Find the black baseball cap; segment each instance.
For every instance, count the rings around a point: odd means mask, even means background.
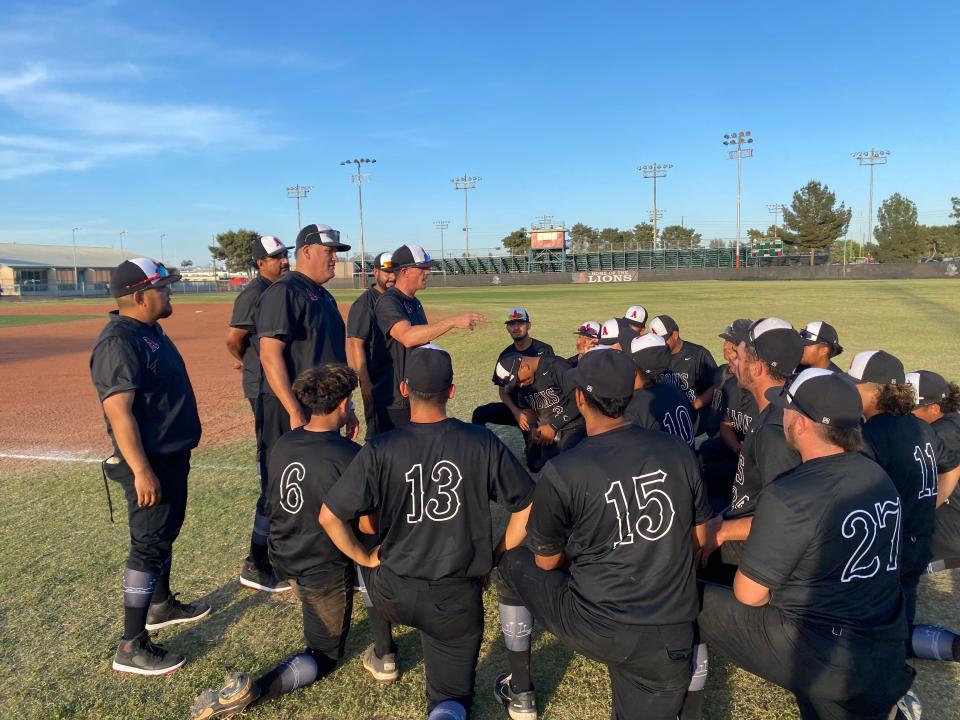
[[[867,383],[902,385],[906,382],[904,366],[901,361],[893,355],[882,350],[871,350],[861,352],[854,356],[847,374],[856,384]]]
[[[252,246],[252,254],[254,261],[261,259],[281,257],[287,254],[289,250],[280,239],[274,236],[263,236],[253,241]]]
[[[823,321],[814,321],[806,324],[799,332],[805,346],[817,344],[825,344],[831,347],[832,351],[831,356],[836,356],[842,353],[843,349],[839,342],[838,334],[835,328],[831,325]]]
[[[933,404],[937,404],[949,397],[950,393],[949,384],[943,376],[931,371],[919,370],[906,375],[906,382],[913,387],[916,404],[921,407]]]
[[[375,270],[388,271],[392,268],[392,253],[388,252],[380,252],[373,258],[373,267]]]
[[[786,376],[792,375],[802,360],[803,346],[799,333],[786,321],[779,318],[771,317],[758,320],[751,324],[747,334],[746,343],[754,348],[758,357],[780,373]]]
[[[749,342],[749,328],[753,321],[749,319],[736,319],[730,325],[726,326],[719,336],[723,340],[729,341],[737,345],[741,342]]]
[[[650,322],[650,330],[654,333],[662,337],[669,337],[674,331],[679,331],[679,327],[674,319],[668,315],[658,315]]]
[[[634,363],[643,375],[655,378],[663,374],[669,367],[671,359],[671,350],[667,347],[664,338],[652,332],[633,339],[630,345],[629,352]]]
[[[853,428],[859,426],[863,410],[861,398],[854,385],[840,374],[822,368],[807,368],[797,375],[795,379],[786,386],[769,388],[765,394],[770,403],[776,406],[796,411],[817,423],[842,428]]]
[[[405,374],[404,381],[411,390],[427,394],[433,394],[443,392],[453,384],[453,373],[451,356],[439,345],[427,344],[409,350],[406,359],[404,369]]]
[[[112,273],[110,285],[112,297],[116,298],[132,294],[138,291],[162,288],[180,280],[180,272],[176,269],[168,269],[159,261],[145,257],[138,257],[123,262],[116,267]]]
[[[314,223],[306,226],[300,230],[296,239],[295,246],[297,250],[308,244],[320,244],[333,249],[338,252],[351,250],[351,246],[340,242],[340,232],[327,225]]]
[[[407,244],[397,249],[392,253],[391,270],[396,270],[413,267],[423,269],[439,267],[439,262],[432,259],[428,252],[422,247],[417,245]]]
[[[564,373],[564,387],[578,387],[586,394],[597,400],[622,400],[633,396],[635,367],[630,357],[624,353],[604,347],[590,350],[580,359],[578,365]]]

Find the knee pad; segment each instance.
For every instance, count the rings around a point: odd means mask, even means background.
[[[531,636],[534,623],[532,613],[523,605],[509,605],[499,604],[499,612],[501,627],[504,636],[506,649],[513,652],[520,652],[529,651],[531,643]]]
[[[912,628],[910,640],[911,649],[917,658],[941,661],[954,661],[954,646],[958,636],[945,628],[929,625],[917,625]]]
[[[308,651],[286,658],[277,668],[282,686],[282,694],[313,683],[317,679],[319,672],[318,663],[312,651]]]
[[[466,720],[467,716],[465,707],[458,702],[451,700],[446,700],[436,705],[429,714],[428,720]]]
[[[124,605],[128,607],[149,607],[158,579],[158,574],[126,568],[123,575],[123,586]]]
[[[270,519],[258,508],[255,514],[253,530],[254,541],[260,544],[266,544],[270,534]]]
[[[706,643],[700,643],[694,646],[692,657],[692,664],[693,672],[688,690],[690,692],[702,691],[705,687],[708,674],[708,666],[709,662],[708,649]]]

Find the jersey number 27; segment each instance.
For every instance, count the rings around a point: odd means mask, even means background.
[[[438,522],[449,520],[456,516],[461,504],[458,489],[462,480],[462,475],[458,467],[450,461],[442,460],[434,465],[430,474],[429,482],[425,482],[423,467],[420,463],[413,465],[404,477],[410,489],[410,511],[406,516],[407,522],[413,524],[421,522],[424,518]]]

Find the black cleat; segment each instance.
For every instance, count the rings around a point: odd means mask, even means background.
[[[178,670],[185,662],[185,657],[167,651],[160,646],[152,643],[147,632],[143,631],[139,636],[129,640],[121,640],[113,660],[112,667],[114,671],[150,676],[158,676],[170,674]]]
[[[194,604],[188,603],[182,603],[176,599],[177,594],[172,594],[166,601],[150,605],[146,621],[146,629],[152,631],[177,624],[195,622],[210,614],[211,608],[207,603],[199,602]]]
[[[240,713],[260,696],[260,690],[248,674],[240,672],[225,676],[224,683],[218,690],[209,689],[205,690],[199,695],[190,708],[190,720],[212,720],[216,718],[231,718]]]
[[[522,692],[514,692],[510,686],[511,674],[503,673],[498,676],[495,684],[494,693],[495,697],[506,709],[511,720],[537,720],[537,715],[535,693],[533,689]]]
[[[277,578],[270,566],[258,567],[254,562],[246,560],[240,575],[240,582],[243,586],[260,591],[276,593],[288,591],[293,588],[288,581]]]

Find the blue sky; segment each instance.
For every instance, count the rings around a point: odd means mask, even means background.
[[[212,233],[244,226],[293,242],[297,211],[284,188],[297,183],[315,187],[302,206],[304,222],[327,222],[358,242],[356,190],[339,161],[358,156],[378,159],[364,192],[367,248],[370,252],[414,241],[438,249],[434,219],[449,219],[447,250],[462,246],[463,199],[449,180],[464,173],[484,178],[470,197],[471,248],[493,248],[505,234],[545,213],[569,224],[628,227],[647,219],[652,187],[634,168],[655,161],[675,165],[657,189],[663,225],[683,221],[709,238],[735,235],[736,163],[726,159],[723,132],[751,129],[755,156],[743,162],[743,228],[770,224],[767,203],[789,202],[793,191],[812,179],[824,180],[854,212],[850,235],[860,236],[859,214],[866,215],[868,175],[848,154],[874,146],[892,151],[888,165],[876,169],[875,205],[896,190],[916,201],[922,223],[947,223],[951,195],[960,195],[960,58],[955,50],[960,8],[956,2],[815,2],[788,4],[692,2],[584,3],[559,2],[415,3],[80,2],[4,3],[0,15],[0,239],[19,242],[68,243],[74,226],[80,243],[114,245],[124,229],[126,247],[159,256],[159,235],[165,234],[166,259],[204,261]]]

